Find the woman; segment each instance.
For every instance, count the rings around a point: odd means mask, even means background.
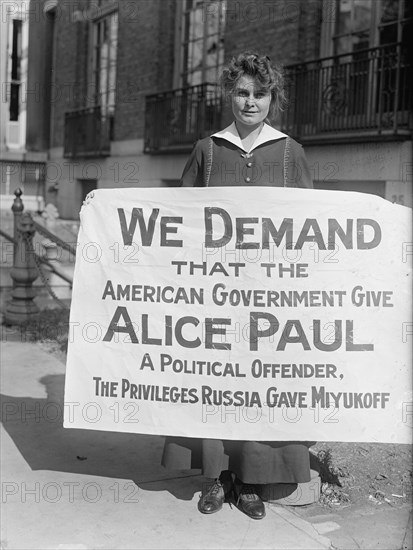
[[[313,188],[309,170],[302,147],[296,142],[267,123],[269,117],[274,117],[281,108],[284,101],[283,80],[281,72],[272,66],[268,57],[246,52],[233,59],[221,76],[224,93],[230,100],[235,121],[229,127],[197,142],[185,167],[182,177],[182,186],[280,186]],[[199,501],[198,508],[203,513],[214,513],[221,509],[226,497],[235,496],[236,505],[252,519],[262,519],[265,515],[265,508],[256,485],[283,483],[301,483],[310,481],[309,448],[301,442],[270,442],[205,440],[186,438],[167,438],[163,458],[163,465],[172,469],[202,468],[204,475],[213,480]]]

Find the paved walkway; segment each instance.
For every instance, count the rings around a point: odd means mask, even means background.
[[[7,549],[207,549],[275,549],[314,550],[330,548],[330,540],[289,508],[275,505],[267,505],[267,515],[263,520],[255,521],[226,504],[221,512],[210,516],[200,514],[196,508],[203,479],[195,470],[191,475],[182,472],[168,473],[159,465],[163,446],[162,437],[86,430],[63,429],[62,422],[65,365],[38,344],[7,341],[1,343],[2,364],[1,369],[2,430],[1,434],[2,484],[2,548]]]

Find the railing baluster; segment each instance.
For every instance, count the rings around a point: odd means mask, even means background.
[[[399,116],[398,110],[406,110],[412,97],[406,97],[407,73],[411,66],[403,63],[403,50],[401,44],[392,44],[288,66],[285,68],[290,105],[282,115],[281,127],[294,137],[308,137],[343,132],[360,131],[379,134],[386,130],[395,133],[402,129],[408,133],[412,120],[407,116]],[[174,149],[189,150],[195,140],[205,136],[220,128],[222,99],[217,85],[205,83],[197,86],[175,90],[162,94],[154,94],[146,97],[145,137],[145,152],[155,153]],[[386,129],[383,117],[393,114],[393,126]],[[393,82],[396,90],[389,90],[389,98],[384,98],[384,90]],[[392,56],[396,56],[397,68],[389,66]]]
[[[110,129],[111,125],[110,121],[111,115],[109,113],[103,112],[100,106],[76,110],[65,113],[65,125],[64,158],[72,158],[94,156],[108,156],[110,153]]]
[[[408,107],[411,100],[411,83],[410,79],[411,63],[405,61],[405,53],[402,44],[389,44],[374,48],[351,52],[310,62],[291,65],[285,68],[293,101],[284,114],[281,126],[295,137],[307,137],[357,131],[379,134],[385,132],[394,134],[402,130],[407,134],[411,131],[412,119],[408,112]],[[391,125],[385,122],[389,116],[393,116]]]
[[[379,73],[380,73],[378,93],[378,133],[380,134],[382,131],[382,127],[383,119],[382,121],[383,105],[383,84],[385,77],[386,79],[385,72],[385,58],[383,55],[379,60],[379,68],[380,66]]]
[[[176,148],[183,150],[190,150],[195,140],[203,137],[219,129],[221,116],[221,102],[218,85],[205,83],[196,86],[175,90],[161,94],[154,94],[146,97],[145,138],[145,151],[154,153],[166,151]]]
[[[397,44],[395,53],[396,57],[396,80],[394,93],[393,110],[393,132],[397,134],[398,120],[398,111],[399,91],[400,79],[401,49],[400,44]]]

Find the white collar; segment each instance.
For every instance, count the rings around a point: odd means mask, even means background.
[[[288,136],[265,123],[264,124],[260,133],[255,141],[251,147],[249,151],[246,151],[243,145],[236,126],[235,122],[232,122],[232,124],[223,130],[218,132],[211,135],[211,137],[216,137],[227,140],[246,152],[252,151],[254,149],[260,145],[269,141],[273,141]]]

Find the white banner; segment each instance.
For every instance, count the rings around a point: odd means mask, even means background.
[[[411,388],[412,323],[411,318],[411,210],[368,194],[264,187],[237,188],[101,189],[90,194],[82,208],[73,290],[65,394],[65,427],[219,439],[410,442],[413,411]]]

